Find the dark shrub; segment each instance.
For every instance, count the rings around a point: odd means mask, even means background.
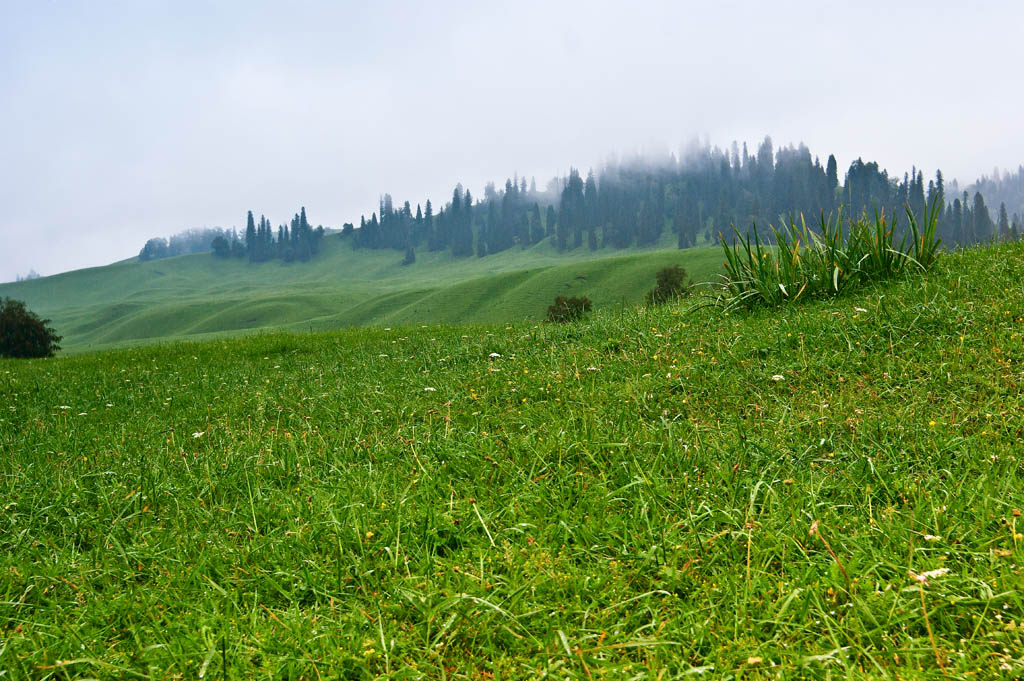
[[[229,258],[231,254],[231,247],[228,241],[222,236],[218,236],[211,241],[211,249],[215,257],[224,258]]]
[[[591,310],[591,301],[585,296],[581,298],[577,297],[567,298],[563,296],[557,296],[553,305],[548,306],[546,319],[550,322],[563,323],[574,321],[581,319],[585,314]]]
[[[50,320],[41,319],[35,314],[27,309],[23,302],[3,297],[0,301],[0,357],[22,358],[49,357],[60,349],[58,342],[62,339],[48,325]]]
[[[647,293],[646,300],[649,305],[659,305],[688,294],[689,292],[686,270],[678,265],[664,267],[656,275],[656,287]]]

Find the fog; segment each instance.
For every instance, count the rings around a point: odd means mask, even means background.
[[[1019,41],[1024,2],[880,2],[834,3],[810,2],[588,2],[443,3],[65,2],[4,3],[0,22],[0,282],[34,269],[46,275],[137,255],[147,238],[205,226],[243,227],[247,209],[283,223],[304,204],[312,223],[337,227],[375,209],[379,195],[388,191],[398,200],[444,199],[458,181],[480,196],[485,182],[518,173],[544,183],[571,166],[597,168],[610,153],[673,152],[696,135],[720,146],[772,136],[777,145],[804,142],[822,159],[835,152],[841,171],[860,155],[902,175],[913,164],[967,184],[981,174],[1024,163]]]

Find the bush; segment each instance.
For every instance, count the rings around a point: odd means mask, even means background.
[[[547,308],[547,313],[546,320],[550,322],[561,323],[565,323],[578,320],[584,317],[585,314],[591,310],[591,301],[585,296],[581,298],[577,297],[567,298],[563,296],[558,296],[552,305]]]
[[[679,265],[664,267],[656,275],[656,287],[647,293],[646,300],[648,305],[659,305],[683,296],[689,294],[689,284],[686,270]]]
[[[9,298],[2,298],[0,302],[0,357],[22,358],[49,357],[61,348],[57,343],[62,339],[48,325],[50,320],[41,319],[35,314],[27,309],[23,302]]]

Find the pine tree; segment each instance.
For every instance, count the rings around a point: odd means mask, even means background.
[[[988,209],[980,192],[975,193],[972,212],[974,220],[974,241],[979,242],[984,242],[988,241],[993,237],[992,230],[992,221]]]
[[[424,240],[429,244],[430,250],[437,250],[434,245],[435,244],[434,227],[434,215],[431,201],[428,199],[425,203],[425,208],[423,216],[423,224],[422,228]]]
[[[588,248],[592,251],[598,248],[596,232],[599,212],[599,200],[597,184],[592,171],[589,171],[586,181],[584,185],[582,225],[587,231]]]
[[[453,255],[463,257],[473,255],[472,206],[472,198],[470,192],[466,190],[461,207],[457,213],[454,207],[459,204],[454,197],[451,219],[453,227],[452,246]],[[456,191],[456,198],[459,192]]]
[[[966,243],[966,238],[963,229],[964,222],[963,219],[963,210],[961,200],[957,197],[953,203],[951,211],[952,243],[957,244],[962,244]]]
[[[1004,201],[1000,206],[998,222],[998,236],[1000,240],[1009,241],[1011,238],[1010,226],[1005,203]]]
[[[248,211],[245,238],[246,249],[250,262],[255,262],[257,258],[258,249],[256,229],[252,211]]]
[[[424,236],[424,219],[420,204],[417,204],[416,212],[413,225],[412,236],[412,242],[415,247],[422,243]]]
[[[487,203],[488,207],[485,232],[486,240],[486,249],[488,253],[495,253],[499,251],[499,244],[500,240],[499,235],[500,226],[499,207],[495,197]]]
[[[528,216],[526,212],[521,212],[518,219],[517,240],[519,243],[522,250],[526,248],[531,244],[530,233],[530,225]]]
[[[830,154],[827,161],[826,170],[826,184],[829,191],[831,200],[834,200],[835,194],[838,184],[837,162],[835,156]]]
[[[531,209],[529,218],[530,224],[530,242],[534,244],[538,243],[545,238],[544,228],[542,224],[539,203],[535,202]]]
[[[557,218],[555,209],[553,205],[549,204],[546,211],[545,228],[545,234],[549,237],[555,235],[556,229]]]

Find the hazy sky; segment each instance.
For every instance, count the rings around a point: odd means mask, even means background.
[[[1024,163],[1020,44],[1024,2],[781,1],[541,2],[146,2],[0,0],[0,282],[34,268],[45,275],[134,256],[147,238],[203,226],[244,227],[246,209],[283,223],[304,204],[313,223],[337,227],[375,209],[379,194],[388,191],[398,200],[445,199],[459,180],[477,194],[487,180],[501,181],[514,172],[544,181],[571,166],[596,166],[610,153],[646,148],[676,149],[696,134],[724,147],[734,139],[754,144],[769,133],[777,145],[804,141],[816,155],[836,154],[842,171],[859,155],[901,174],[913,164],[967,183],[983,173]]]

